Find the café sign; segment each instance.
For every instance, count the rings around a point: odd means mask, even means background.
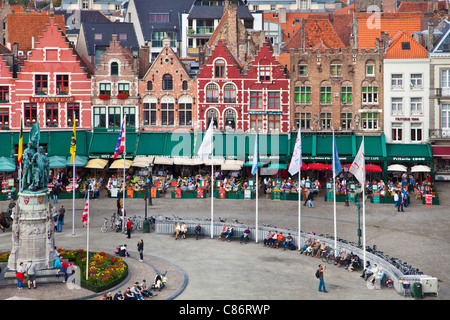
[[[30,103],[61,103],[74,102],[75,100],[76,99],[72,96],[67,96],[61,97],[63,96],[53,97],[49,97],[45,96],[43,97],[30,97]]]

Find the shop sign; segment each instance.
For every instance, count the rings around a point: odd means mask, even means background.
[[[432,205],[432,201],[433,197],[431,194],[426,194],[425,197],[425,204],[428,205]]]
[[[73,96],[69,97],[47,97],[43,96],[45,97],[30,97],[30,103],[37,103],[48,102],[59,103],[74,102],[75,100],[75,98]]]

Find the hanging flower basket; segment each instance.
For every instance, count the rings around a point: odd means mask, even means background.
[[[129,97],[129,93],[128,91],[125,91],[120,93],[117,95],[118,100],[119,99],[125,99]]]
[[[106,100],[110,99],[110,94],[104,93],[106,94],[101,94],[97,97],[99,97],[99,99]]]

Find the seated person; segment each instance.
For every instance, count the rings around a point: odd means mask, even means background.
[[[113,300],[124,300],[124,297],[121,290],[118,290],[118,291],[114,296]]]
[[[124,295],[124,300],[137,300],[135,296],[131,291],[130,287],[128,287],[125,292]]]
[[[271,237],[272,237],[271,230],[268,230],[268,231],[265,238],[263,242],[263,245],[266,246],[267,244],[267,247],[270,243]]]
[[[225,237],[226,237],[227,231],[228,230],[225,224],[224,224],[222,229],[221,232],[220,237],[219,235],[218,239],[222,239],[222,242]]]
[[[316,242],[315,238],[314,240],[313,238],[310,244],[305,250],[305,255],[312,255],[312,250]]]
[[[248,225],[244,231],[243,236],[242,234],[240,238],[240,242],[241,244],[244,240],[246,244],[247,243],[249,239],[250,233],[250,232]]]
[[[366,273],[371,270],[371,266],[372,268],[370,261],[368,260],[367,259],[366,264],[365,268],[364,268],[362,273],[360,277],[366,279]]]
[[[286,250],[287,245],[290,249],[291,247],[293,238],[289,232],[288,235],[285,239],[284,243],[283,244],[283,249]]]
[[[342,250],[335,259],[335,263],[333,264],[341,266],[347,258],[347,254],[345,249],[342,249]]]
[[[284,237],[282,232],[280,232],[277,237],[277,239],[275,243],[275,248],[279,249],[278,248],[280,243],[283,243]]]
[[[315,257],[317,256],[319,249],[321,244],[319,240],[317,240],[314,245],[313,247],[312,245],[312,256]]]
[[[272,235],[272,236],[269,243],[269,247],[274,247],[276,243],[278,236],[278,234],[276,230]]]
[[[325,249],[326,247],[326,243],[324,242],[323,241],[320,245],[320,246],[315,256],[318,258],[320,257],[322,253]]]
[[[185,239],[187,231],[187,225],[183,222],[180,229],[180,239]]]
[[[144,300],[141,291],[138,287],[139,283],[137,282],[136,281],[134,285],[130,290],[134,295],[136,298],[136,300]]]
[[[150,289],[149,291],[148,289],[146,280],[144,279],[139,287],[143,296],[152,298],[153,296],[153,294]]]
[[[311,237],[308,237],[304,244],[304,245],[301,250],[300,254],[301,254],[310,246],[311,242]]]
[[[380,283],[381,285],[381,280],[382,282],[384,275],[385,277],[385,273],[383,269],[381,267],[375,276],[372,280],[372,283],[375,284],[375,282]]]
[[[373,275],[378,273],[379,268],[378,268],[377,264],[374,264],[371,268],[370,270],[366,271],[365,278],[366,281]]]
[[[230,243],[231,240],[231,236],[234,234],[234,230],[232,226],[233,225],[230,225],[227,231],[227,233],[226,237]]]
[[[119,255],[125,257],[125,256],[129,257],[130,255],[127,250],[127,245],[125,244],[119,247]]]

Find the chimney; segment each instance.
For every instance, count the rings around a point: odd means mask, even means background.
[[[279,11],[279,16],[278,14],[279,19],[279,23],[286,23],[286,8],[282,7],[278,9]]]
[[[431,50],[433,48],[434,44],[434,23],[433,19],[429,19],[428,22],[428,33],[426,41],[426,46],[427,50]]]

